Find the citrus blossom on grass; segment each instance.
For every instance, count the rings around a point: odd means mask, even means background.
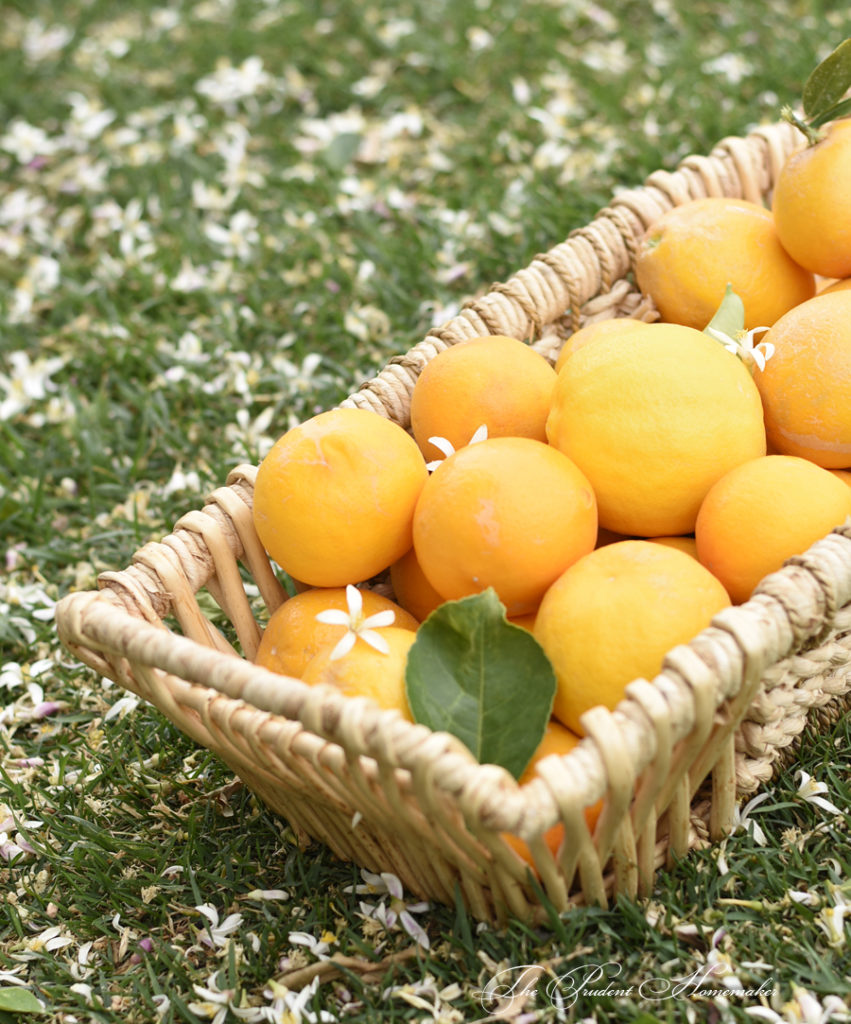
[[[831,473],[808,460],[794,456],[767,455],[733,468],[710,489],[699,511],[695,532],[698,558],[723,584],[735,603],[746,601],[761,578],[781,568],[786,559],[802,552],[851,515],[851,490]]]
[[[693,639],[730,600],[720,581],[691,556],[674,548],[644,540],[626,540],[598,548],[567,569],[546,592],[535,619],[534,634],[554,666],[558,687],[552,712],[560,722],[579,735],[585,734],[580,720],[585,711],[599,704],[611,709],[622,699],[626,685],[637,677],[652,679],[660,671],[664,655],[673,647]]]
[[[315,587],[334,587],[361,582],[386,569],[411,547],[413,510],[429,472],[415,442],[400,426],[371,411],[340,407],[317,415],[282,435],[262,461],[255,482],[253,515],[258,536],[272,559],[294,578]]]
[[[575,462],[587,477],[597,497],[600,527],[625,535],[660,536],[692,533],[701,501],[714,482],[735,465],[766,452],[762,404],[751,374],[742,362],[711,337],[693,328],[675,324],[646,324],[622,339],[615,334],[575,351],[559,373],[547,425],[549,442]]]
[[[413,536],[417,560],[430,584],[445,599],[457,599],[493,587],[510,616],[534,611],[548,585],[570,564],[593,547],[597,532],[596,498],[586,477],[568,457],[542,442],[528,438],[504,437],[490,439],[457,451],[438,467],[425,484],[415,510]]]
[[[640,289],[652,298],[663,320],[703,330],[713,316],[729,283],[742,300],[745,308],[745,329],[771,324],[787,310],[816,294],[814,274],[794,261],[782,246],[770,211],[757,203],[726,197],[709,197],[690,200],[663,213],[649,228],[641,241],[635,263],[635,276]]]
[[[412,433],[429,461],[442,457],[447,453],[429,440],[434,437],[445,439],[456,450],[468,444],[480,428],[485,426],[488,437],[517,436],[545,440],[545,422],[556,374],[545,358],[520,340],[502,335],[477,337],[446,348],[433,357],[423,368],[412,389],[410,407]]]

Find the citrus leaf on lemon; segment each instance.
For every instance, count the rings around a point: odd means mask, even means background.
[[[543,737],[550,716],[556,689],[555,673],[541,646],[528,631],[507,621],[505,609],[492,587],[481,593],[441,604],[420,626],[416,640],[408,652],[406,676],[407,698],[414,720],[434,730],[448,732],[460,739],[482,763],[500,764],[517,779],[531,760]]]
[[[728,283],[718,308],[705,328],[704,332],[717,339],[717,332],[731,339],[735,339],[745,329],[745,315],[744,304],[741,298]]]
[[[842,103],[843,99],[851,86],[851,38],[847,38],[834,49],[810,74],[804,86],[802,98],[804,112],[813,127],[817,127],[838,116],[837,107],[841,106],[850,107],[851,103]]]

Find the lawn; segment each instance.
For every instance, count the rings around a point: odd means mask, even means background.
[[[716,0],[584,3],[573,0],[405,0],[360,4],[345,0],[203,0],[156,4],[145,0],[16,0],[1,7],[0,42],[0,881],[0,1022],[352,1021],[474,1021],[497,1010],[481,993],[503,971],[543,964],[553,985],[503,1008],[500,1019],[523,1021],[819,1021],[851,1019],[851,844],[851,720],[812,725],[793,760],[722,846],[697,851],[660,877],[648,902],[572,911],[547,928],[482,926],[457,907],[413,906],[407,930],[391,892],[357,893],[365,878],[317,844],[307,848],[216,760],[149,707],[73,660],[54,635],[53,604],[68,591],[92,588],[99,572],[125,567],[138,546],[163,536],[240,462],[256,462],[290,425],[339,401],[462,306],[588,221],[615,191],[779,115],[817,61],[851,33],[847,3],[822,1],[730,5]],[[697,985],[711,965],[724,967],[720,989]]]

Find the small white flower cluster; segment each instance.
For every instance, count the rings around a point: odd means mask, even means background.
[[[426,932],[412,915],[430,910],[430,904],[425,901],[405,902],[403,886],[399,878],[390,872],[373,873],[361,868],[362,884],[345,887],[343,892],[383,897],[378,904],[359,902],[362,915],[366,918],[378,921],[388,933],[399,926],[422,947],[428,949],[431,943]]]
[[[0,804],[0,860],[12,864],[36,852],[25,837],[26,831],[40,829],[45,822],[36,819],[28,820],[16,815],[8,805]]]
[[[330,659],[335,660],[342,658],[352,649],[359,638],[379,652],[385,654],[389,654],[389,646],[386,640],[375,630],[392,625],[395,620],[395,611],[388,609],[367,616],[363,616],[363,597],[361,591],[353,585],[346,586],[347,610],[330,609],[320,612],[315,616],[318,622],[329,625],[340,625],[345,627],[344,633],[331,652]]]
[[[769,331],[770,327],[757,327],[733,337],[711,326],[706,328],[706,332],[723,344],[726,349],[740,358],[749,367],[756,365],[761,371],[765,369],[766,362],[774,355],[775,350],[772,343],[764,341],[755,344],[754,339],[756,335]]]
[[[318,990],[319,976],[299,991],[293,991],[273,980],[269,980],[262,996],[271,1001],[266,1005],[247,1005],[237,988],[220,988],[218,971],[208,978],[206,985],[193,984],[193,989],[199,999],[189,1003],[188,1008],[192,1013],[215,1024],[223,1024],[232,1017],[247,1024],[334,1024],[337,1017],[325,1010],[314,1012],[308,1008]],[[169,1007],[169,1000],[165,997],[159,1012],[164,1015]]]
[[[35,402],[45,399],[51,393],[57,391],[57,385],[52,379],[53,375],[63,368],[67,361],[65,357],[55,357],[37,356],[33,360],[27,351],[12,351],[6,358],[9,370],[8,374],[0,372],[0,421],[5,421],[26,410]],[[33,290],[27,292],[32,299]]]

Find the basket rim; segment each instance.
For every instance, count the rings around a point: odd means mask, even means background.
[[[56,603],[55,619],[61,642],[90,665],[86,652],[101,652],[152,665],[174,685],[194,687],[301,725],[351,755],[363,756],[415,774],[428,768],[439,788],[489,826],[520,835],[536,835],[559,819],[560,794],[538,777],[521,786],[503,767],[481,763],[456,737],[404,720],[398,712],[384,710],[365,698],[349,699],[331,686],[312,686],[139,619],[122,606],[108,585],[104,590],[71,592]],[[686,738],[698,714],[695,701],[700,678],[708,672],[713,681],[712,715],[741,691],[749,679],[823,634],[839,609],[851,603],[851,519],[763,581],[748,603],[723,609],[693,640],[669,651],[660,674],[651,680],[635,680],[612,713],[600,708],[586,714],[587,736],[567,755],[555,755],[569,771],[581,807],[597,802],[609,790],[612,751],[626,752],[636,777],[655,757],[655,733],[643,691],[649,683],[668,702],[676,742]]]

